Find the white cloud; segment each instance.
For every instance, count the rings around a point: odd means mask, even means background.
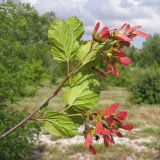
[[[27,3],[32,3],[30,4],[34,5],[38,3],[38,0],[22,0],[22,2]]]
[[[39,12],[42,13],[53,10],[52,11],[60,18],[67,18],[70,16],[75,15],[77,16],[84,22],[87,34],[88,36],[90,32],[91,32],[93,27],[96,22],[96,21],[100,21],[103,25],[107,25],[115,27],[117,26],[119,27],[123,22],[127,22],[132,24],[133,25],[142,25],[142,30],[143,30],[149,33],[160,32],[160,12],[158,12],[160,9],[160,0],[105,0],[21,0],[24,2],[29,2],[38,9]]]

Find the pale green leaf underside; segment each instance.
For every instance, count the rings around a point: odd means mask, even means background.
[[[82,43],[76,55],[78,60],[84,65],[92,61],[96,58],[96,54],[98,50],[98,46],[97,43],[93,44],[92,49],[92,50],[90,53],[92,42],[93,41],[88,41],[90,42],[87,42],[83,44]]]
[[[44,125],[45,129],[50,133],[54,135],[62,136],[71,137],[75,136],[77,133],[77,128],[74,122],[67,116],[66,115],[55,112],[48,112],[45,114],[45,118]]]
[[[71,28],[77,40],[78,39],[79,40],[83,34],[84,32],[84,28],[83,24],[77,17],[73,16],[73,17],[68,18],[67,22]]]
[[[53,54],[54,59],[57,61],[61,62],[70,61],[74,56],[79,48],[79,44],[77,40],[71,27],[65,21],[61,20],[57,20],[53,22],[49,29],[48,33],[48,37],[52,40],[53,44],[53,46],[51,50]]]
[[[67,111],[70,112],[75,112],[79,113],[84,112],[91,109],[95,108],[98,103],[99,96],[99,92],[97,88],[99,85],[98,81],[95,79],[94,79],[93,75],[82,75],[82,73],[80,73],[72,79],[70,83],[71,83],[71,85],[63,89],[63,95],[65,103],[71,106]]]

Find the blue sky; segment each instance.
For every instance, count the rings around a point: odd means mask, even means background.
[[[74,15],[80,18],[83,22],[85,26],[86,34],[85,33],[85,38],[89,39],[93,28],[93,27],[97,21],[100,21],[102,25],[105,25],[113,27],[117,27],[121,26],[124,22],[126,22],[132,25],[142,25],[142,31],[152,34],[156,32],[156,33],[160,33],[160,0],[20,0],[23,2],[28,2],[32,4],[38,11],[39,13],[43,13],[47,11],[54,11],[57,17],[65,19],[69,17]],[[137,38],[133,43],[138,47],[140,47],[142,43],[143,39],[139,38]]]

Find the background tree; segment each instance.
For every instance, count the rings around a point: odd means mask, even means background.
[[[35,9],[28,4],[17,3],[17,5],[11,1],[7,1],[4,3],[0,3],[0,19],[1,23],[0,28],[0,134],[5,131],[9,128],[13,126],[16,122],[20,120],[28,113],[24,110],[16,112],[16,107],[13,112],[8,102],[15,102],[24,96],[33,95],[35,92],[37,87],[43,79],[51,79],[51,73],[55,73],[52,71],[54,68],[54,63],[51,58],[50,49],[50,44],[47,37],[48,31],[48,26],[55,18],[54,12],[47,13],[43,15],[39,15]],[[34,145],[37,140],[39,134],[40,128],[38,124],[34,121],[31,121],[25,126],[18,130],[13,134],[0,143],[0,160],[11,160],[24,159],[29,152],[33,149]],[[4,103],[9,105],[4,105]]]
[[[16,4],[11,1],[7,1],[6,3],[0,3],[0,19],[1,23],[0,30],[0,87],[0,102],[10,101],[12,102],[18,100],[20,97],[33,94],[37,85],[39,84],[41,79],[43,79],[44,75],[51,75],[53,68],[53,62],[51,58],[50,49],[50,45],[47,38],[48,26],[52,20],[56,18],[53,12],[47,13],[40,16],[35,9],[28,4],[24,4],[20,3]],[[29,85],[34,87],[30,90],[28,90],[27,87]]]
[[[140,54],[142,58],[140,60],[140,66],[144,67],[149,66],[155,64],[156,64],[160,65],[160,34],[154,34],[152,37],[144,42],[143,47],[140,51]]]

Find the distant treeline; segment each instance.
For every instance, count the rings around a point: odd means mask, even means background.
[[[41,84],[44,79],[48,79],[51,80],[51,77],[58,77],[54,74],[59,73],[55,69],[56,65],[53,61],[50,51],[51,46],[49,42],[47,33],[50,22],[55,19],[55,14],[52,12],[41,15],[39,15],[35,9],[28,4],[17,3],[17,5],[11,1],[8,1],[4,3],[0,3],[0,134],[7,130],[16,123],[26,116],[27,113],[21,108],[22,111],[17,111],[19,112],[12,111],[10,107],[5,105],[9,102],[14,102],[18,100],[22,97],[32,95],[35,93],[37,87]],[[40,128],[39,124],[35,121],[30,121],[24,126],[13,133],[0,143],[0,160],[24,160],[27,155],[32,151],[34,146],[37,141],[37,138],[39,134]]]
[[[11,0],[4,3],[0,3],[0,103],[7,101],[13,102],[17,100],[21,97],[31,95],[35,92],[37,85],[39,85],[42,79],[47,78],[50,80],[55,81],[55,77],[61,72],[53,61],[50,51],[51,46],[49,42],[47,33],[50,22],[55,19],[55,15],[53,12],[49,12],[42,15],[39,15],[37,11],[32,7],[28,4],[18,3],[14,4]]]

